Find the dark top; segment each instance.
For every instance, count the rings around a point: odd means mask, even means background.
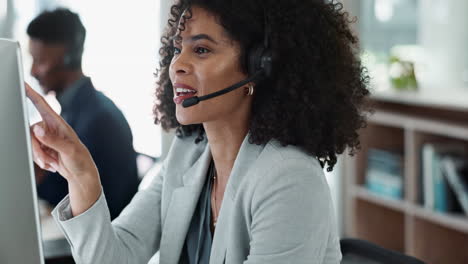
[[[83,77],[66,90],[62,95],[57,98],[62,108],[61,115],[74,130],[82,142],[89,150],[99,171],[101,181],[112,219],[114,219],[129,202],[137,190],[139,182],[136,163],[136,154],[133,147],[133,137],[129,126],[123,114],[111,100],[102,93],[96,90],[89,77]],[[47,173],[42,183],[38,185],[38,196],[54,206],[60,202],[68,192],[68,185],[66,180],[57,173]]]
[[[179,263],[182,264],[207,264],[209,263],[212,244],[211,223],[211,197],[212,181],[214,169],[213,162],[212,162],[207,173],[206,181],[202,190],[193,216],[189,227]]]

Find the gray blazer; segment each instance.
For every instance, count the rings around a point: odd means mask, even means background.
[[[272,141],[265,145],[249,144],[247,135],[242,144],[231,173],[225,192],[212,245],[210,264],[269,264],[302,263],[335,264],[340,262],[341,256],[333,207],[329,189],[323,172],[317,160],[294,146],[283,147],[278,142]],[[204,183],[211,157],[209,145],[206,140],[195,145],[193,136],[181,139],[176,138],[158,176],[153,181],[150,187],[137,193],[131,202],[118,217],[111,223],[108,209],[103,194],[93,206],[81,215],[71,218],[68,196],[53,210],[53,215],[69,241],[75,260],[78,264],[85,263],[130,263],[134,264],[147,263],[154,254],[159,251],[159,264],[173,264],[178,263],[191,219]]]

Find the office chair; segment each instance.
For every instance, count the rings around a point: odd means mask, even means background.
[[[411,264],[424,264],[424,262],[413,257],[408,256],[395,251],[389,250],[364,240],[346,238],[348,239],[341,239],[340,244],[343,257],[341,264]]]

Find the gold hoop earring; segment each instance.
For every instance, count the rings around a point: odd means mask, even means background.
[[[252,96],[254,92],[254,87],[251,82],[250,84],[249,82],[248,87],[248,94],[246,95]]]

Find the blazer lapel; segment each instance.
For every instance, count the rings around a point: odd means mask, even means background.
[[[179,260],[189,226],[203,186],[211,159],[211,153],[208,144],[207,145],[204,152],[193,166],[186,171],[183,177],[184,186],[177,188],[173,191],[171,200],[162,232],[160,254],[160,264],[170,264],[177,263]]]
[[[226,242],[229,237],[231,216],[234,205],[234,200],[238,187],[242,180],[248,173],[250,169],[257,159],[264,147],[264,145],[260,145],[250,144],[248,141],[250,134],[247,134],[242,144],[236,159],[228,181],[220,210],[217,226],[213,240],[210,260],[210,264],[220,264],[224,263],[228,246]]]
[[[232,200],[225,195],[223,199],[218,219],[217,226],[213,239],[210,257],[210,264],[220,264],[224,263],[227,248],[228,234],[228,228],[230,224],[230,215],[232,210],[233,204]]]

